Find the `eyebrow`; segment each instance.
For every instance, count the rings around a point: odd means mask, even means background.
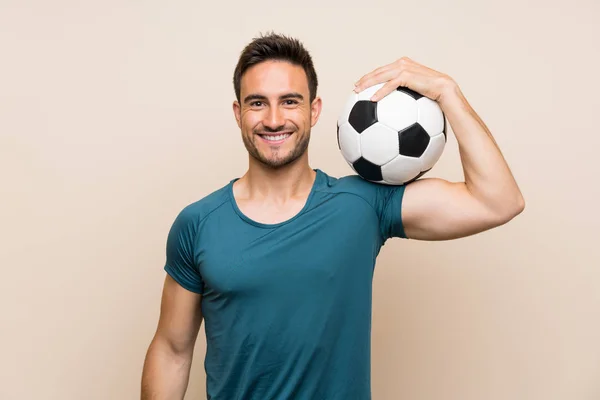
[[[294,92],[290,92],[292,93],[287,93],[283,95],[279,96],[279,100],[296,99],[301,101],[305,99],[304,98],[300,93]],[[266,101],[267,97],[263,95],[255,94],[250,94],[244,98],[244,103],[247,103],[251,101],[258,100]]]

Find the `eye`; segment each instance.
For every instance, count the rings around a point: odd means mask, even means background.
[[[250,106],[253,107],[259,107],[261,106],[263,102],[261,101],[254,101],[250,103]]]
[[[286,99],[288,100],[285,100],[285,104],[288,105],[295,105],[299,104],[297,100],[290,99]]]

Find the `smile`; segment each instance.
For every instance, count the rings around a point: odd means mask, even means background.
[[[263,141],[266,142],[270,144],[278,144],[282,143],[293,134],[289,133],[282,133],[280,134],[258,134]]]

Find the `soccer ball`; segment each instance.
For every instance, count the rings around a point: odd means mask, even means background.
[[[405,87],[400,87],[377,102],[371,102],[370,98],[384,84],[377,84],[358,93],[352,93],[339,116],[337,123],[337,141],[343,157],[354,171],[368,181],[391,185],[400,185],[410,183],[427,173],[439,159],[444,149],[446,141],[446,117],[436,102]]]

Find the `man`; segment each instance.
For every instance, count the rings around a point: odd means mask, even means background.
[[[453,183],[436,178],[422,179],[400,187],[375,184],[354,175],[337,179],[309,166],[307,150],[311,128],[317,123],[323,102],[317,95],[317,78],[310,55],[298,40],[271,33],[256,39],[243,50],[234,74],[235,101],[232,108],[250,157],[247,173],[182,210],[174,222],[167,240],[166,276],[158,328],[147,352],[142,377],[142,399],[182,399],[187,387],[196,337],[204,317],[207,342],[205,364],[208,400],[253,399],[370,400],[370,343],[372,279],[377,255],[387,239],[397,237],[424,240],[448,240],[475,234],[508,222],[524,209],[524,199],[507,165],[487,128],[469,105],[454,80],[405,57],[363,76],[356,84],[356,92],[376,84],[387,82],[371,100],[377,101],[399,86],[405,86],[439,102],[459,143],[465,182]]]

